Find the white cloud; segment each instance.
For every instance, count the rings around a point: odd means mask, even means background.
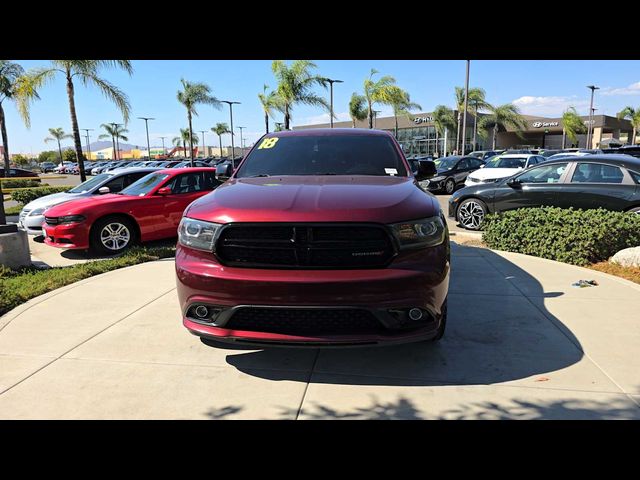
[[[303,118],[298,121],[292,123],[298,125],[313,125],[318,124],[329,123],[330,119],[329,113],[326,113],[317,115]],[[346,121],[350,120],[349,113],[347,112],[334,112],[337,118],[333,121]]]
[[[631,95],[640,95],[640,82],[636,82],[626,87],[616,88],[610,87],[606,87],[602,89],[602,95],[606,96]]]
[[[536,115],[554,117],[559,117],[569,107],[575,107],[579,113],[587,113],[589,102],[588,100],[581,100],[576,96],[522,96],[511,102],[518,107],[523,115]]]

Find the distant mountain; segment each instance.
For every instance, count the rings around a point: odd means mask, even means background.
[[[90,148],[92,152],[94,151],[101,150],[107,148],[112,148],[113,145],[111,141],[97,141],[90,143]],[[142,149],[146,149],[146,145],[134,145],[120,142],[119,147],[121,150],[126,151],[136,148]],[[67,146],[62,148],[63,152],[65,150],[74,149],[74,146]],[[83,140],[82,146],[83,150],[86,150],[86,144]]]

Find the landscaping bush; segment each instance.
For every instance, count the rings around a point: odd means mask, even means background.
[[[175,247],[134,247],[116,258],[101,260],[65,267],[53,268],[45,270],[41,270],[34,267],[30,267],[15,271],[0,265],[0,316],[30,299],[50,291],[89,277],[120,268],[146,262],[175,256]]]
[[[30,188],[11,192],[11,198],[15,201],[24,205],[34,200],[43,196],[55,193],[67,191],[74,187],[70,186],[48,186],[44,187]]]
[[[18,188],[39,187],[46,185],[41,183],[40,179],[36,179],[32,180],[2,180],[2,186],[3,190],[6,189]]]
[[[566,209],[549,207],[514,210],[486,216],[483,225],[483,240],[490,248],[526,254],[582,266],[606,260],[618,251],[625,248],[640,245],[640,215],[623,212],[614,212],[601,209],[594,210]]]

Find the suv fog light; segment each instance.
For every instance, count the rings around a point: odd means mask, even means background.
[[[194,311],[197,317],[202,318],[200,319],[207,318],[209,314],[209,312],[208,308],[202,305],[195,307]]]
[[[418,308],[413,308],[409,310],[409,318],[412,320],[416,321],[420,320],[423,316],[423,315],[422,311]]]

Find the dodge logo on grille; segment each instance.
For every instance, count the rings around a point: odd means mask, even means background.
[[[352,256],[378,256],[383,254],[385,252],[383,251],[376,251],[372,252],[354,252],[353,251]]]

